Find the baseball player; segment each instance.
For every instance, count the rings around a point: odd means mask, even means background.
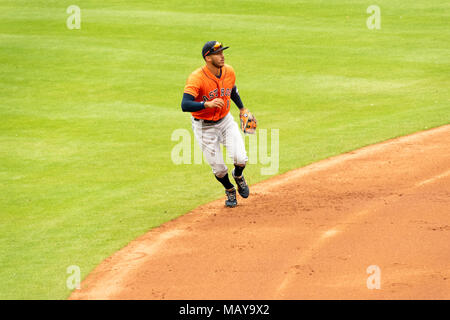
[[[181,105],[183,112],[191,112],[192,130],[199,145],[216,178],[224,187],[227,198],[224,204],[228,207],[235,207],[237,203],[235,186],[230,182],[227,170],[219,144],[226,146],[228,156],[234,161],[233,177],[237,185],[239,194],[244,198],[249,197],[249,188],[243,176],[243,171],[248,160],[243,139],[230,111],[230,98],[240,110],[241,127],[245,133],[254,133],[256,126],[256,118],[244,107],[235,84],[235,73],[232,67],[226,64],[223,51],[230,47],[225,47],[218,41],[209,41],[203,46],[202,55],[205,65],[191,73],[187,80]]]

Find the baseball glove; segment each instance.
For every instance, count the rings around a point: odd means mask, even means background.
[[[253,134],[256,132],[257,124],[256,118],[254,116],[248,109],[244,108],[240,110],[240,122],[242,131],[246,134]]]

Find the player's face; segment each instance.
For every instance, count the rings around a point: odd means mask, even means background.
[[[209,57],[211,58],[211,62],[216,68],[220,68],[224,66],[225,59],[224,56],[223,51],[220,51],[220,52],[213,54],[212,53]]]

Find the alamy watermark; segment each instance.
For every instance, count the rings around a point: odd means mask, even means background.
[[[381,289],[381,270],[379,266],[375,265],[371,265],[366,269],[366,273],[370,275],[367,279],[366,284],[368,289],[372,290],[375,289]]]
[[[279,129],[270,129],[270,149],[269,151],[268,129],[258,129],[255,134],[249,135],[243,135],[244,142],[248,141],[248,164],[260,164],[264,166],[260,170],[262,175],[273,175],[279,172]],[[204,163],[204,156],[201,149],[193,135],[192,131],[181,128],[173,131],[171,137],[171,141],[178,142],[173,147],[171,153],[171,159],[173,163],[177,165],[186,164],[193,164],[200,165]],[[227,164],[234,164],[234,160],[223,151],[223,147],[221,144],[221,153],[223,158],[216,161],[222,161]],[[198,140],[203,141],[202,136]]]
[[[366,23],[368,29],[372,30],[377,29],[377,30],[381,29],[381,11],[379,6],[377,5],[371,5],[367,8],[366,12],[372,15],[367,18]]]
[[[70,30],[77,29],[81,29],[81,9],[76,5],[71,5],[66,9],[66,13],[71,15],[67,18],[66,22],[67,28]]]
[[[75,265],[68,266],[66,271],[70,276],[67,278],[66,283],[67,288],[71,290],[76,289],[81,289],[81,284],[80,286],[81,280],[81,270],[79,266]]]

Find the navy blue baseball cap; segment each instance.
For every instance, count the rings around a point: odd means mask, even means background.
[[[202,57],[204,58],[209,55],[212,54],[217,53],[224,50],[230,48],[228,47],[223,47],[222,43],[221,43],[217,41],[207,41],[203,47],[202,52]]]

